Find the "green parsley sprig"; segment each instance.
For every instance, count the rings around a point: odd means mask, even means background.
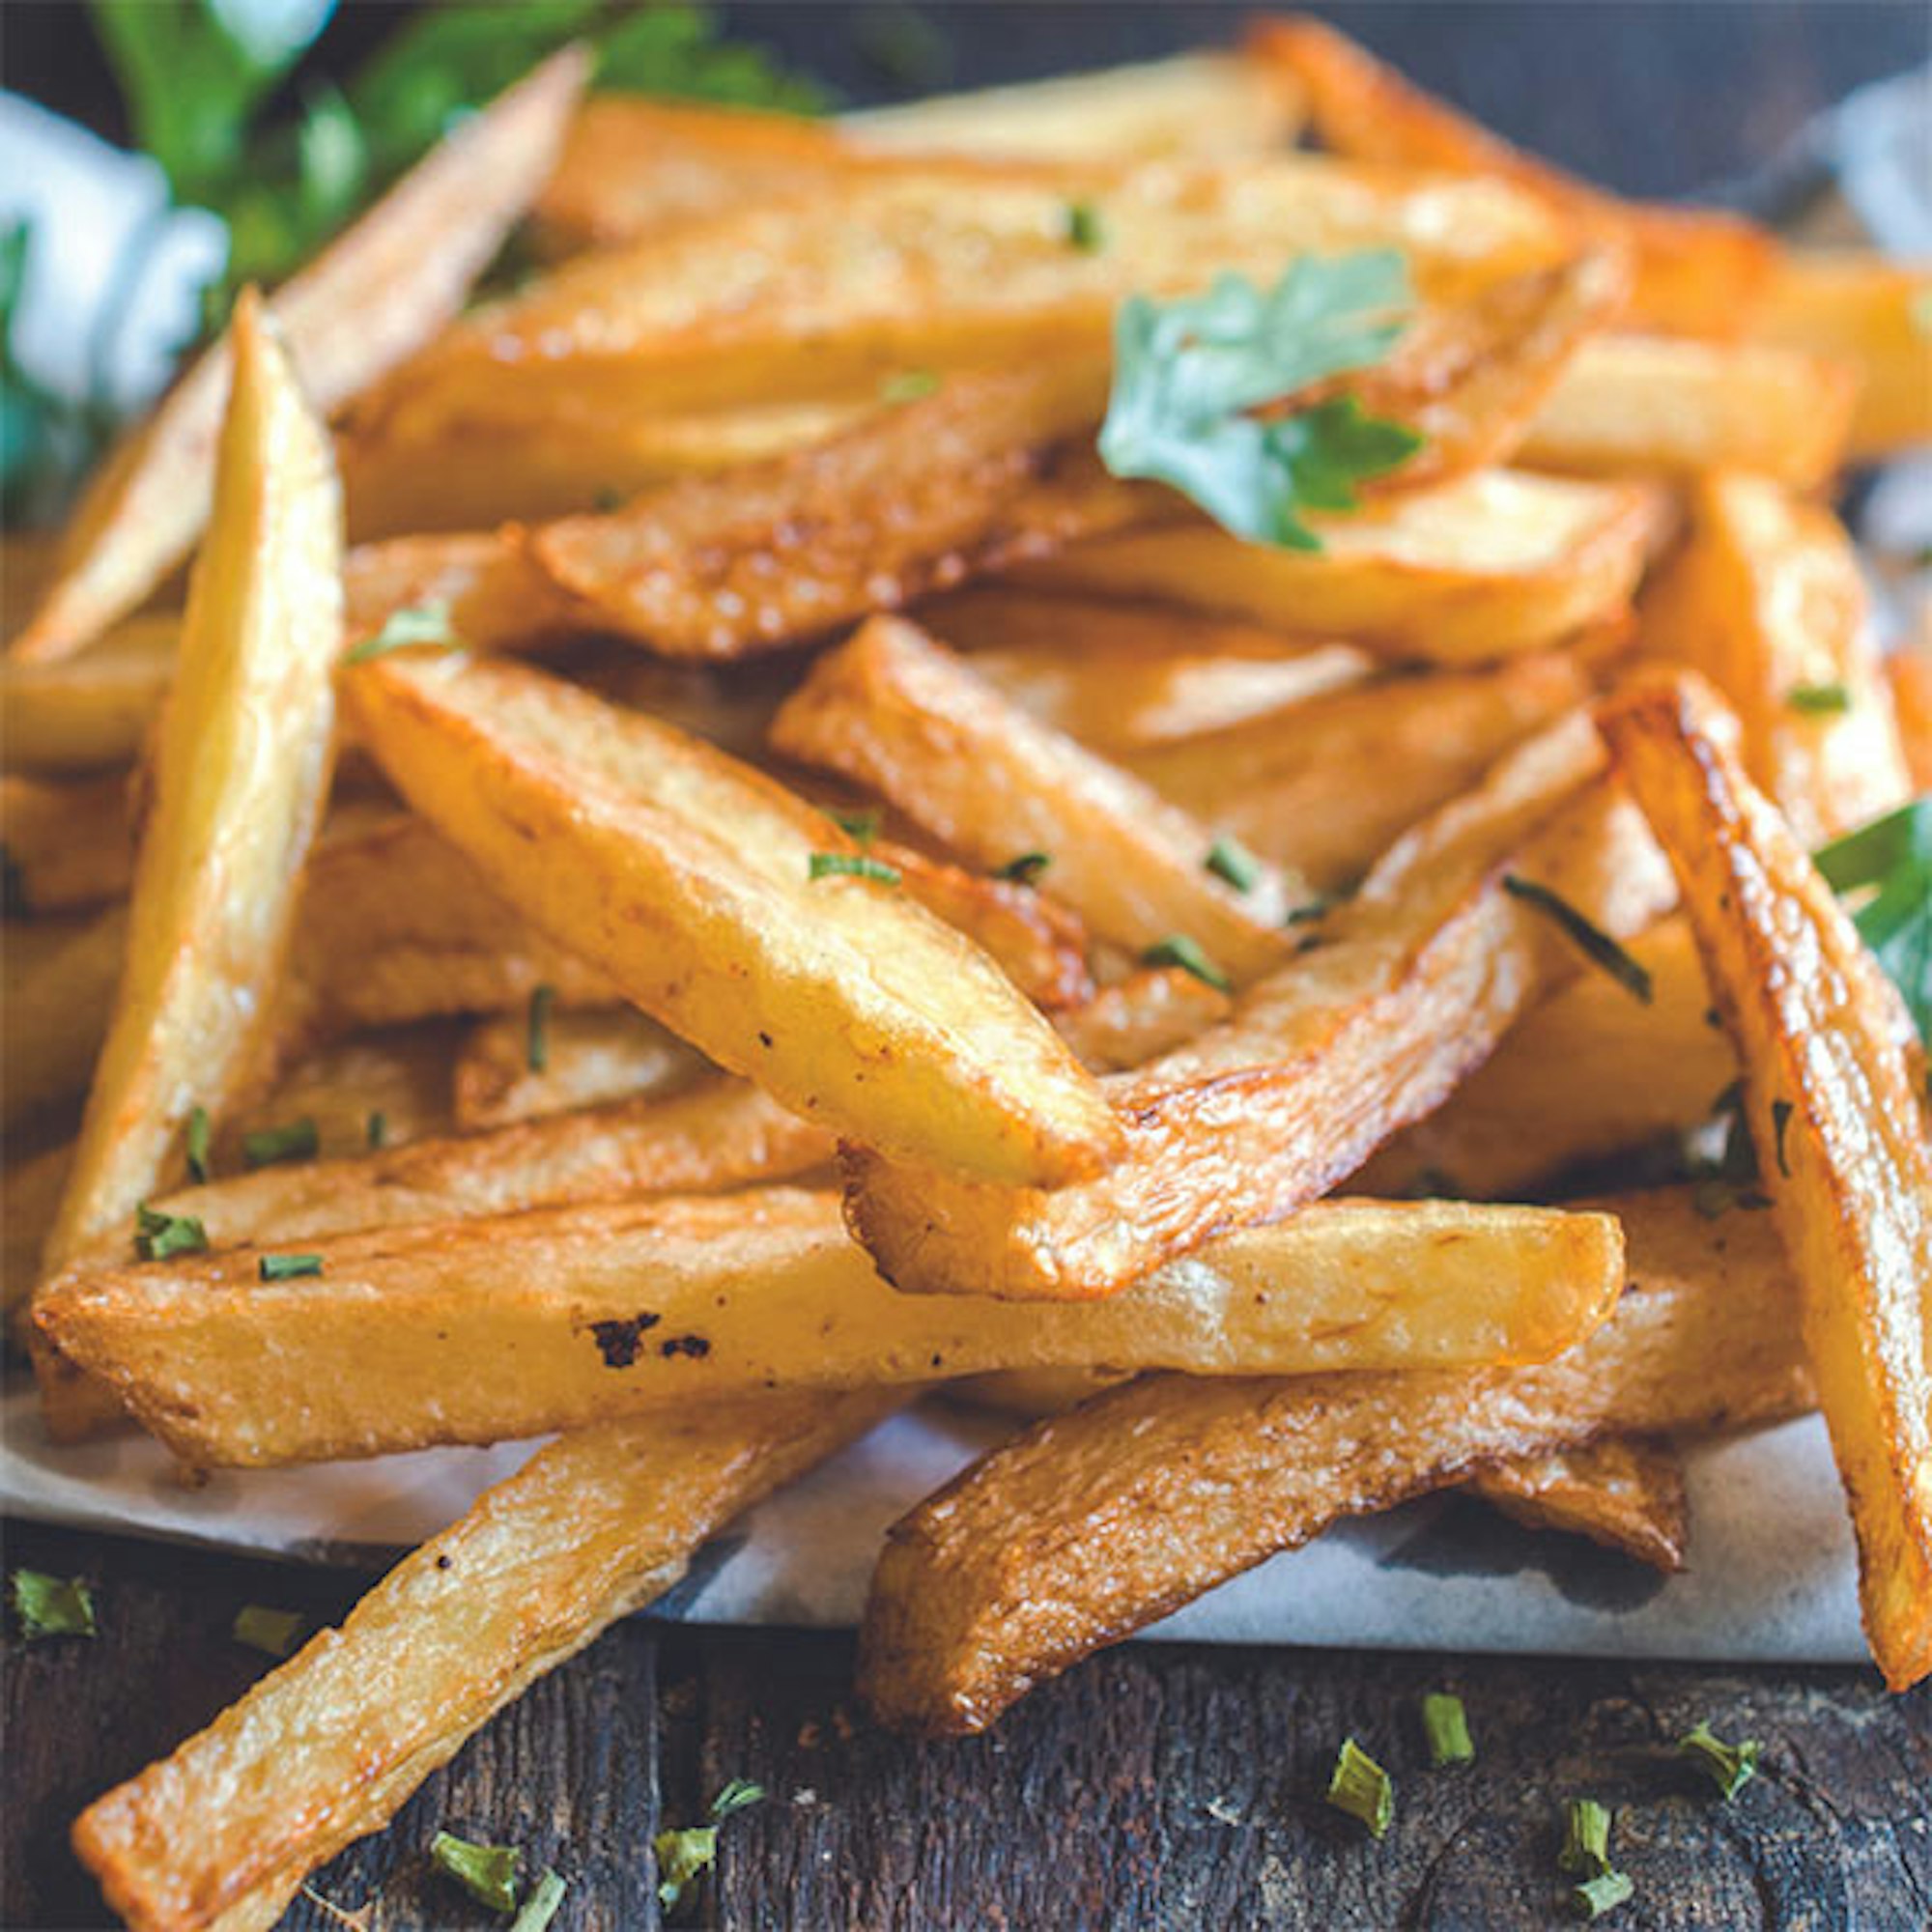
[[[1902,995],[1921,1037],[1932,1044],[1932,794],[1928,794],[1827,845],[1814,856],[1819,868],[1837,894],[1858,895],[1852,916],[1860,934]]]

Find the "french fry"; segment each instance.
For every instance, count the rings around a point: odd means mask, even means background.
[[[384,1826],[415,1788],[497,1711],[614,1622],[665,1592],[706,1539],[755,1501],[856,1438],[904,1398],[868,1392],[834,1398],[808,1397],[630,1422],[556,1441],[479,1499],[456,1523],[405,1559],[366,1595],[342,1627],[323,1632],[172,1755],[97,1800],[74,1826],[73,1846],[134,1932],[232,1932],[273,1925],[308,1873],[354,1840]]]
[[[1603,928],[1623,933],[1652,923],[1669,883],[1632,810],[1595,780],[1602,750],[1576,718],[1510,757],[1476,794],[1450,807],[1392,850],[1354,899],[1327,922],[1313,951],[1245,990],[1226,1020],[1185,1046],[1104,1082],[1127,1152],[1094,1180],[1050,1190],[985,1185],[855,1147],[843,1148],[848,1218],[889,1280],[906,1291],[1055,1299],[1104,1297],[1220,1231],[1277,1220],[1327,1191],[1396,1129],[1434,1110],[1547,983],[1571,970],[1576,954],[1553,922],[1502,884],[1504,871],[1533,879]]]
[[[961,660],[904,619],[876,617],[817,663],[773,722],[771,743],[785,756],[833,769],[870,787],[972,864],[992,870],[1030,853],[1045,854],[1052,890],[1099,935],[1140,953],[1179,933],[1195,941],[1220,969],[1244,981],[1281,963],[1289,947],[1281,923],[1287,908],[1310,895],[1300,883],[1240,854],[1240,887],[1209,869],[1215,835],[1123,772],[1015,707]]]
[[[452,1081],[452,1110],[457,1126],[467,1132],[504,1126],[611,1101],[667,1095],[692,1084],[707,1069],[703,1058],[657,1023],[630,1007],[612,1006],[555,1012],[540,1017],[529,1012],[482,1020],[471,1028],[457,1059]]]
[[[318,410],[327,414],[431,338],[451,318],[548,174],[588,66],[582,48],[563,50],[454,132],[271,298],[269,310],[285,333],[304,388]],[[235,349],[232,331],[189,368],[159,408],[104,464],[74,517],[63,550],[62,573],[12,651],[30,663],[70,656],[132,609],[189,553],[209,518],[215,486],[216,449]]]
[[[56,1215],[71,1160],[71,1144],[45,1148],[26,1158],[15,1152],[0,1167],[0,1308],[11,1330],[15,1313],[25,1308],[39,1274],[42,1251]]]
[[[124,973],[83,1120],[67,1195],[48,1245],[50,1265],[130,1222],[194,1104],[217,1120],[249,1073],[265,1009],[287,949],[301,869],[327,797],[332,761],[333,668],[340,638],[340,501],[327,444],[254,299],[243,298],[233,324],[235,381],[219,451],[209,537],[195,564],[175,684],[158,741],[153,797],[129,902]]]
[[[939,1733],[981,1731],[1030,1688],[1275,1553],[1303,1545],[1341,1518],[1385,1509],[1507,1457],[1548,1454],[1609,1435],[1738,1427],[1781,1418],[1809,1406],[1809,1376],[1790,1318],[1797,1296],[1767,1217],[1735,1216],[1715,1230],[1682,1198],[1665,1194],[1612,1203],[1629,1237],[1631,1284],[1612,1318],[1572,1350],[1542,1366],[1471,1373],[1288,1378],[1147,1377],[1033,1428],[922,1503],[889,1531],[861,1631],[859,1690],[882,1721]]]
[[[1366,1193],[1401,1196],[1448,1190],[1466,1198],[1511,1199],[1569,1169],[1650,1145],[1699,1124],[1737,1075],[1737,1056],[1712,1006],[1708,982],[1688,924],[1675,918],[1630,943],[1629,952],[1650,979],[1652,1001],[1639,1005],[1615,981],[1599,973],[1580,977],[1523,1018],[1498,1049],[1438,1110],[1390,1141],[1350,1184]]]
[[[47,775],[82,774],[124,765],[135,756],[166,696],[180,630],[179,613],[156,613],[128,618],[80,654],[49,664],[26,664],[11,658],[0,660],[0,759],[10,770]]]
[[[1304,876],[1322,893],[1350,890],[1392,841],[1426,815],[1475,784],[1499,756],[1586,699],[1594,685],[1587,666],[1577,654],[1537,652],[1486,667],[1396,676],[1329,694],[1250,724],[1130,754],[1123,760],[1134,773],[1188,812],[1216,819],[1258,854]]]
[[[1600,242],[1628,251],[1635,274],[1629,317],[1638,326],[1669,332],[1724,337],[1734,333],[1763,289],[1776,256],[1776,243],[1751,222],[1719,211],[1624,202],[1534,158],[1406,82],[1345,36],[1308,15],[1260,22],[1248,38],[1253,54],[1283,65],[1304,88],[1314,128],[1326,149],[1350,158],[1505,181],[1539,198]]]
[[[1477,1472],[1466,1485],[1470,1493],[1525,1525],[1578,1534],[1667,1574],[1682,1570],[1688,1534],[1688,1506],[1682,1463],[1667,1446],[1630,1436],[1609,1437],[1538,1457],[1506,1461]]]
[[[302,1237],[317,1272],[265,1287],[260,1247],[139,1268],[99,1264],[66,1276],[36,1303],[36,1322],[68,1358],[103,1377],[174,1451],[194,1465],[267,1465],[370,1455],[443,1442],[488,1442],[585,1426],[653,1405],[704,1406],[763,1389],[866,1387],[1027,1366],[1179,1367],[1198,1373],[1308,1374],[1344,1368],[1416,1369],[1546,1359],[1585,1334],[1612,1308],[1623,1284],[1622,1239],[1612,1217],[1443,1204],[1321,1204],[1276,1228],[1233,1234],[1107,1302],[1015,1311],[981,1297],[898,1296],[843,1233],[837,1195],[768,1189],[718,1199],[682,1198]]]
[[[125,907],[112,907],[93,916],[37,922],[9,934],[0,953],[0,1091],[6,1125],[10,1130],[75,1098],[85,1091],[106,1034],[109,1014],[126,955],[128,921]]]
[[[1932,1669],[1932,1155],[1919,1104],[1925,1063],[1899,998],[1780,814],[1750,782],[1717,723],[1717,700],[1698,681],[1657,678],[1627,688],[1605,708],[1602,724],[1619,765],[1677,870],[1715,994],[1745,1064],[1746,1114],[1777,1223],[1803,1289],[1804,1337],[1857,1531],[1865,1634],[1887,1684],[1903,1690]]]
[[[4,855],[8,916],[86,909],[124,896],[130,880],[133,857],[128,781],[119,774],[98,779],[59,781],[9,774],[0,778],[0,854]]]
[[[1863,575],[1851,540],[1836,517],[1758,477],[1725,472],[1704,477],[1692,495],[1690,541],[1644,605],[1644,646],[1708,676],[1736,710],[1745,729],[1745,758],[1755,782],[1770,793],[1807,846],[1818,846],[1904,801],[1911,791],[1888,689],[1874,644]]]
[[[346,635],[351,648],[376,636],[393,613],[404,609],[434,608],[446,617],[449,632],[468,648],[525,647],[598,628],[595,618],[532,563],[513,532],[405,535],[355,548],[345,560]]]
[[[1091,1172],[1115,1151],[1119,1131],[1096,1088],[989,959],[889,885],[866,876],[811,875],[814,853],[849,869],[863,861],[854,839],[767,779],[676,731],[502,661],[419,660],[401,652],[358,666],[347,687],[368,744],[404,794],[531,921],[611,976],[626,995],[727,1068],[747,1074],[808,1119],[965,1173],[1052,1184]]]
[[[319,1154],[328,1160],[379,1148],[397,1149],[427,1137],[454,1132],[450,1092],[459,1023],[446,1020],[361,1031],[318,1047],[282,1071],[268,1092],[214,1133],[213,1172],[234,1172],[244,1160],[242,1142],[248,1133],[306,1120],[315,1122]]]
[[[941,641],[969,653],[972,668],[1041,722],[1112,757],[1214,732],[1363,683],[1378,664],[1371,654],[1346,642],[1304,640],[1241,623],[1095,598],[1038,595],[993,582],[924,602],[914,614]]]
[[[1498,469],[1375,502],[1346,518],[1314,518],[1324,548],[1316,554],[1254,545],[1207,526],[1179,526],[1084,542],[1016,572],[1018,580],[1044,588],[1116,597],[1147,597],[1275,628],[1345,637],[1405,659],[1462,665],[1534,650],[1624,614],[1646,561],[1667,526],[1667,505],[1651,485],[1581,481]]]
[[[1819,355],[1767,343],[1713,343],[1637,335],[1601,335],[1581,345],[1543,399],[1517,452],[1517,462],[1580,475],[1690,475],[1713,469],[1750,470],[1803,490],[1825,483],[1845,459],[1858,384],[1855,368]]]
[[[1111,1072],[1138,1066],[1193,1039],[1227,1017],[1232,1004],[1228,995],[1192,973],[1179,968],[1142,968],[1125,980],[1096,992],[1092,1000],[1055,1015],[1055,1026],[1082,1063],[1094,1071]]]

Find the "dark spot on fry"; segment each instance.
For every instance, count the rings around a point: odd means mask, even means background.
[[[668,1359],[681,1354],[696,1358],[701,1358],[709,1354],[711,1346],[707,1338],[695,1334],[668,1338],[661,1344],[661,1354]]]
[[[643,1332],[659,1323],[662,1319],[657,1313],[643,1311],[627,1320],[609,1320],[591,1323],[591,1334],[606,1365],[614,1369],[628,1368],[635,1363],[639,1353]]]

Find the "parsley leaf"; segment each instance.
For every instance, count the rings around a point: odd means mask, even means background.
[[[1814,857],[1819,868],[1837,894],[1868,894],[1853,912],[1854,924],[1885,971],[1900,990],[1921,1037],[1932,1044],[1932,794],[1928,794],[1821,849]]]
[[[98,1633],[91,1588],[83,1578],[65,1578],[33,1570],[17,1569],[9,1576],[9,1592],[22,1637],[30,1641],[65,1635],[95,1636]]]
[[[1131,296],[1115,316],[1113,390],[1099,439],[1101,460],[1114,475],[1160,480],[1189,497],[1231,532],[1253,541],[1313,552],[1321,546],[1299,513],[1308,509],[1346,511],[1356,507],[1355,483],[1396,468],[1421,444],[1406,426],[1365,416],[1352,397],[1338,397],[1300,412],[1265,419],[1251,413],[1328,377],[1381,361],[1402,331],[1410,300],[1406,266],[1398,252],[1378,249],[1331,258],[1302,257],[1265,294],[1238,273],[1223,272],[1205,294],[1162,302]]]
[[[719,1823],[733,1813],[762,1802],[766,1794],[761,1786],[734,1777],[717,1794],[710,1808],[711,1823],[703,1826],[660,1832],[652,1844],[660,1872],[658,1893],[661,1905],[668,1910],[677,1906],[688,1885],[715,1862]]]

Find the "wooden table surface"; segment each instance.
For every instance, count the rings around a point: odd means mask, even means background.
[[[678,1918],[736,1927],[1517,1927],[1557,1923],[1563,1890],[1552,1869],[1564,1799],[1591,1794],[1617,1808],[1616,1857],[1638,1889],[1614,1925],[1914,1929],[1932,1924],[1932,1690],[1889,1699],[1868,1670],[1747,1668],[1147,1644],[1116,1649],[1036,1694],[985,1740],[920,1746],[877,1733],[850,1705],[850,1638],[810,1633],[697,1631],[639,1617],[617,1628],[492,1723],[382,1833],[327,1867],[285,1923],[325,1932],[347,1912],[368,1932],[497,1924],[428,1870],[435,1830],[521,1846],[572,1883],[556,1932],[643,1932],[659,1923],[651,1838],[663,1826],[692,1824],[726,1778],[751,1777],[771,1795],[724,1828],[719,1869]],[[1930,54],[1927,10],[1916,4],[1699,5],[1398,5],[1321,9],[1514,135],[1631,192],[1679,193],[1757,166],[1822,103]],[[66,1849],[67,1823],[89,1798],[180,1742],[269,1666],[228,1634],[238,1606],[260,1602],[339,1619],[366,1578],[13,1522],[5,1561],[92,1578],[99,1601],[100,1637],[9,1647],[3,1666],[0,1920],[7,1928],[101,1926],[102,1905]],[[893,22],[904,8],[726,7],[729,19],[864,98],[1151,55],[1213,35],[1248,8],[1191,5],[923,7],[923,52]],[[87,115],[101,104],[73,8],[8,2],[10,83]],[[1319,1801],[1329,1762],[1352,1733],[1395,1774],[1399,1816],[1385,1843],[1373,1845]],[[1727,1806],[1674,1761],[1669,1743],[1697,1719],[1765,1743],[1762,1775]],[[1480,1747],[1473,1769],[1428,1771],[1414,1710],[1430,1688],[1462,1694]],[[366,40],[385,9],[356,8],[340,31]]]

